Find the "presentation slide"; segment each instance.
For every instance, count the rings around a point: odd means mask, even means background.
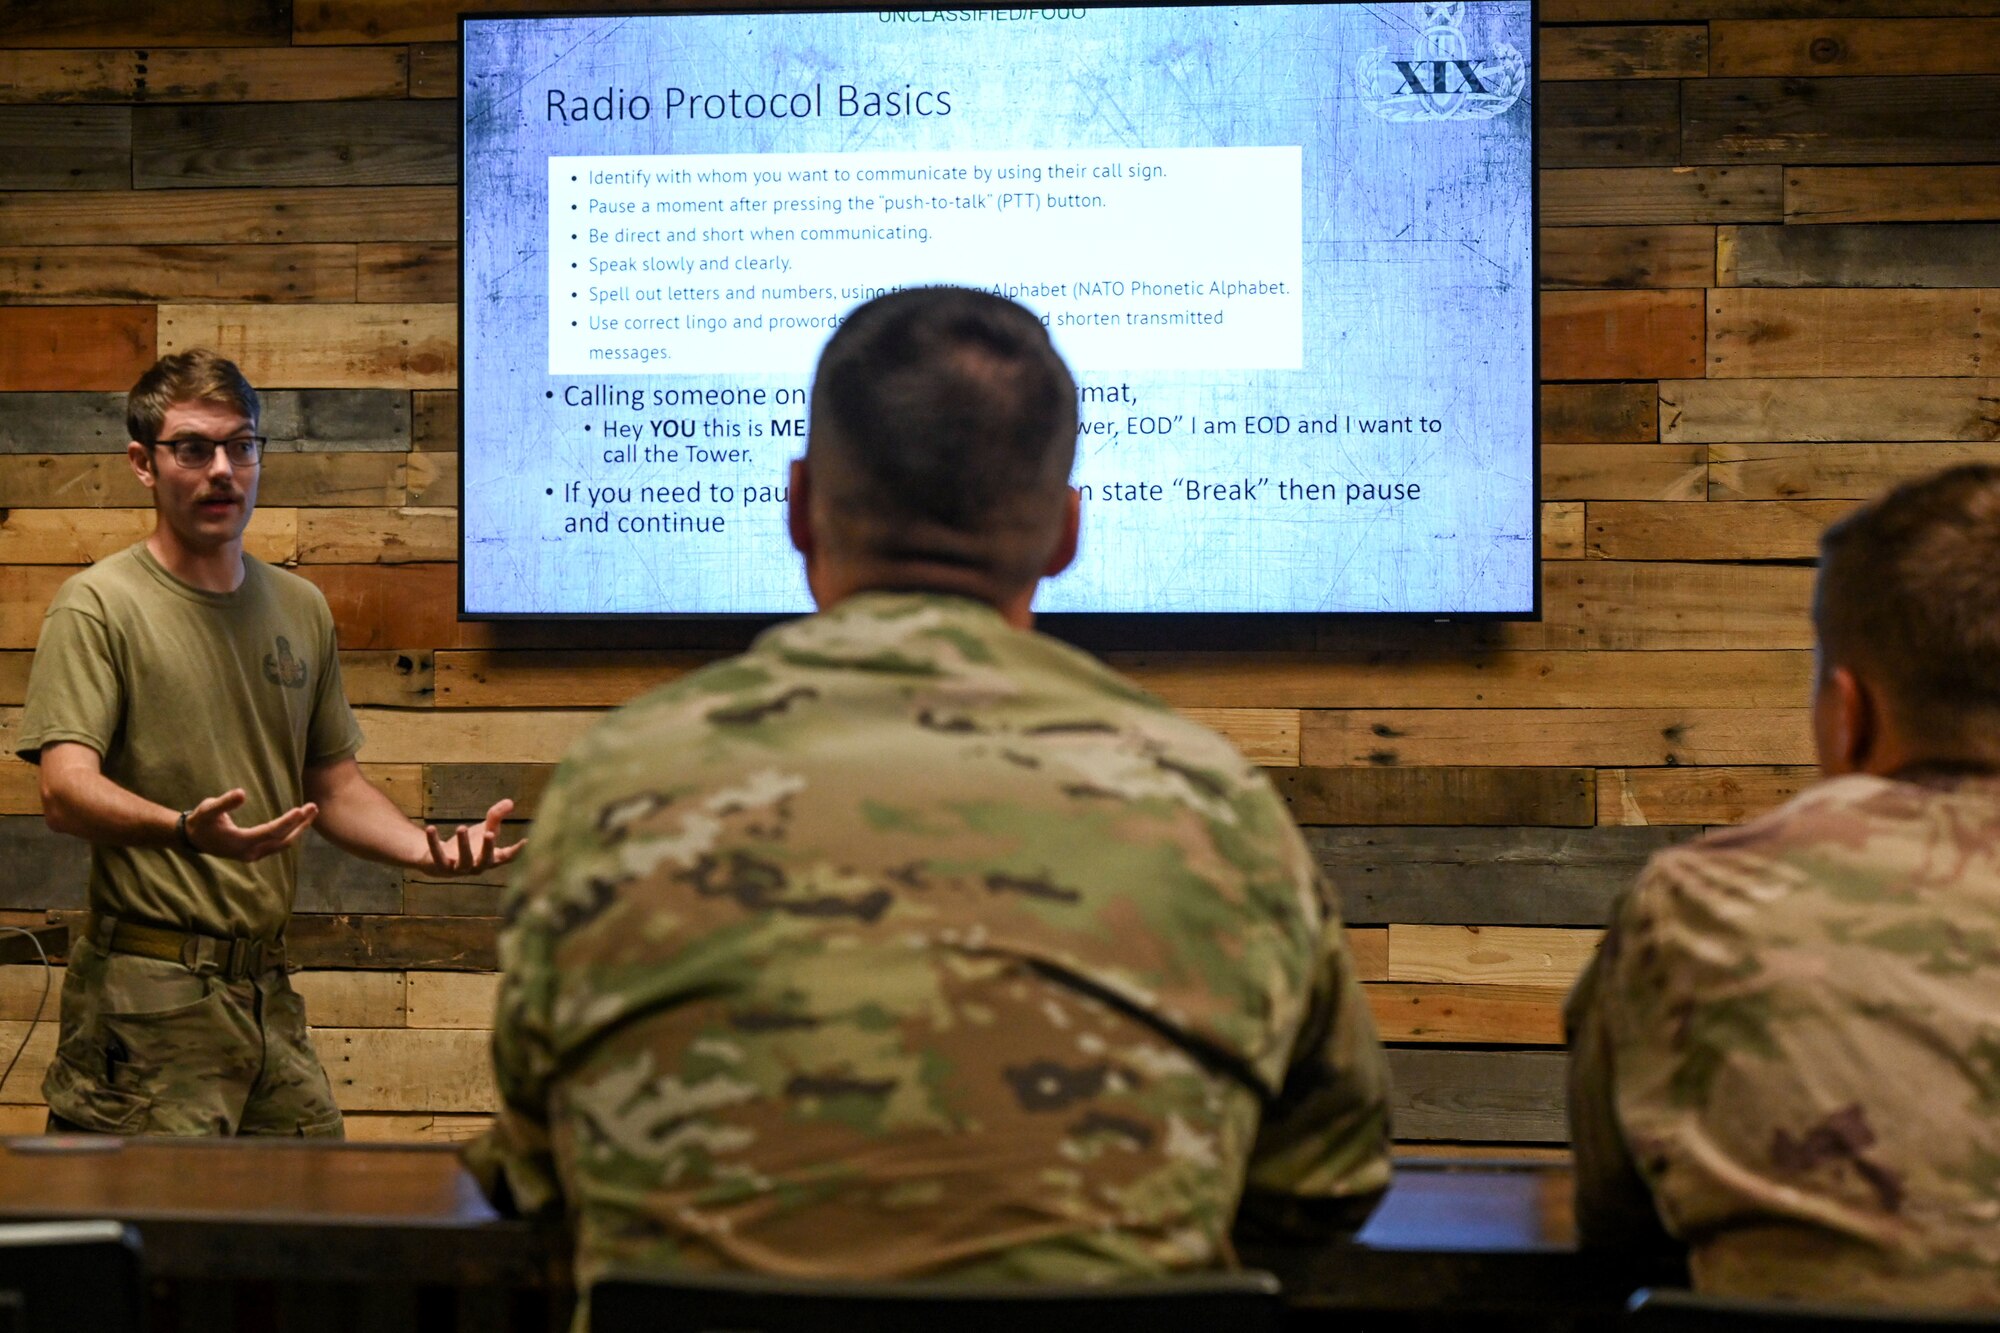
[[[464,24],[463,609],[470,616],[777,614],[811,609],[798,559],[785,538],[786,465],[804,451],[810,378],[820,348],[856,304],[896,288],[951,282],[1011,296],[1041,317],[1080,384],[1076,484],[1084,496],[1082,554],[1037,597],[1042,612],[1531,614],[1536,583],[1531,25],[1527,0],[1449,3],[1099,8],[466,19]]]

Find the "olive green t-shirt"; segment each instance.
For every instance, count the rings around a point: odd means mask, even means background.
[[[77,741],[99,752],[106,777],[144,798],[178,810],[241,786],[248,800],[230,816],[242,827],[263,823],[304,802],[304,768],[344,757],[360,747],[362,735],[343,694],[332,617],[320,592],[306,580],[246,556],[244,582],[230,594],[198,590],[170,574],[141,542],[76,575],[62,585],[45,616],[15,750],[32,763],[46,744]],[[282,928],[292,909],[300,853],[298,846],[251,864],[172,848],[134,848],[94,844],[87,898],[93,909],[123,918],[222,935],[270,936]]]

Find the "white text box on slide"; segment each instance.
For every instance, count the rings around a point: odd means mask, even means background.
[[[1303,356],[1301,153],[1297,145],[1258,148],[1102,149],[554,157],[549,160],[551,375],[763,374],[806,366],[848,310],[882,289],[946,282],[999,290],[1040,313],[1076,371],[1298,369]]]

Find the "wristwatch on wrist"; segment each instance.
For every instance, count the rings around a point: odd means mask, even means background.
[[[188,822],[193,810],[189,809],[180,812],[177,823],[177,830],[180,843],[185,849],[195,852],[200,852],[189,833]]]

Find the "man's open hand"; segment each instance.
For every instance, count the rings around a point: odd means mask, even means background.
[[[246,828],[237,826],[229,814],[244,805],[248,794],[240,788],[203,800],[188,813],[185,825],[187,838],[197,852],[252,863],[296,844],[318,815],[318,805],[311,803],[292,808],[269,822]]]
[[[512,800],[503,799],[492,806],[481,823],[475,826],[461,825],[450,840],[443,840],[435,826],[426,825],[425,832],[431,859],[422,869],[441,876],[458,876],[476,873],[511,861],[525,844],[523,840],[503,848],[497,842],[501,823],[514,808]]]

